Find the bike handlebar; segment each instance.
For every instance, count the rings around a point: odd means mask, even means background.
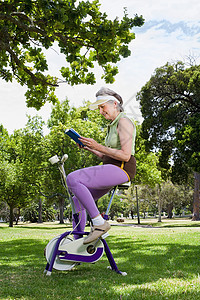
[[[61,159],[56,155],[50,158],[49,160],[52,165],[60,162],[61,163],[63,164],[68,158],[68,155],[66,154],[65,153]]]

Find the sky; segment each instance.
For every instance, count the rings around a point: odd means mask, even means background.
[[[119,73],[115,78],[115,83],[107,85],[101,78],[102,71],[98,66],[95,71],[97,79],[96,85],[80,85],[72,87],[65,83],[61,84],[56,90],[56,94],[60,101],[66,100],[66,96],[70,101],[70,105],[77,107],[83,105],[83,100],[95,101],[95,94],[102,86],[106,86],[114,90],[122,96],[126,113],[140,123],[142,122],[142,118],[139,107],[139,103],[135,100],[135,96],[150,78],[156,69],[164,65],[168,62],[174,62],[178,60],[188,62],[190,57],[194,58],[198,65],[200,62],[200,20],[199,16],[200,8],[200,0],[99,0],[101,6],[100,10],[107,13],[109,19],[113,19],[117,16],[121,19],[125,6],[130,17],[136,14],[142,15],[145,20],[145,24],[140,28],[134,27],[133,31],[137,37],[130,43],[131,56],[121,60],[118,64]],[[23,128],[27,121],[27,114],[33,116],[40,115],[46,122],[50,115],[52,105],[47,103],[41,110],[37,111],[33,108],[27,108],[25,96],[26,88],[21,86],[17,82],[7,83],[0,79],[0,123],[8,130],[10,134],[16,129]],[[47,53],[50,74],[60,77],[59,69],[65,64],[64,56],[53,49],[49,49]]]

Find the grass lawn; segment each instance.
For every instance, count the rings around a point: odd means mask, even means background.
[[[152,225],[152,227],[145,227],[131,226],[130,222],[122,225],[113,224],[109,237],[106,239],[118,266],[121,271],[126,271],[128,275],[122,276],[106,268],[109,264],[105,255],[95,264],[83,264],[70,271],[53,271],[51,276],[45,276],[43,273],[46,263],[43,253],[44,248],[51,238],[64,232],[69,225],[60,225],[55,223],[35,224],[21,224],[10,229],[7,224],[0,224],[0,299],[29,299],[33,300],[60,299],[132,299],[200,299],[200,222],[194,222],[190,220],[164,221],[158,224],[152,221],[141,220],[142,225]]]

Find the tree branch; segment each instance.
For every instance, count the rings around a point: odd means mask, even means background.
[[[171,104],[175,103],[177,101],[181,101],[191,104],[191,106],[195,107],[197,110],[197,112],[200,112],[200,106],[193,101],[191,97],[188,96],[190,95],[186,96],[185,94],[180,93],[178,94],[182,97],[174,99],[170,94],[165,94],[172,100],[166,105],[166,109],[168,109],[169,108]]]
[[[40,194],[46,198],[50,199],[56,197],[56,196],[60,196],[64,198],[69,198],[67,196],[61,193],[55,193],[51,195],[46,195],[42,192],[40,188],[40,184],[37,184],[36,183],[32,184],[32,185],[37,187],[39,191]]]
[[[10,15],[4,14],[0,14],[0,20],[6,20],[11,22],[16,25],[25,30],[25,31],[38,33],[44,36],[49,38],[51,41],[55,41],[50,37],[49,37],[45,31],[35,26],[30,25],[30,26],[27,25],[17,20]]]
[[[34,84],[37,85],[41,82],[46,85],[49,85],[55,87],[59,86],[57,84],[53,84],[41,78],[40,79],[35,76],[35,74],[34,74],[19,60],[17,56],[11,48],[7,45],[5,45],[4,48],[9,53],[11,57],[17,65],[19,67],[23,69],[31,78]]]

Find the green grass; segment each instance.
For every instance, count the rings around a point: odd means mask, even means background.
[[[19,225],[12,228],[0,224],[0,299],[29,299],[33,300],[56,299],[140,299],[200,299],[200,229],[198,221],[194,223],[189,220],[165,221],[156,225],[155,221],[141,220],[142,225],[154,225],[148,228],[132,226],[112,226],[107,242],[120,270],[128,272],[128,276],[122,276],[112,271],[107,269],[108,263],[106,255],[95,264],[83,264],[70,271],[53,271],[51,276],[45,276],[43,272],[46,264],[43,254],[44,248],[50,239],[66,230],[66,226],[55,224],[31,224]]]

